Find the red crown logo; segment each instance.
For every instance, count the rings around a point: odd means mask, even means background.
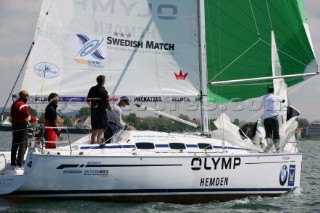
[[[175,76],[177,80],[185,80],[188,74],[188,73],[183,74],[182,70],[180,70],[179,74],[178,74],[174,72]]]
[[[120,99],[116,97],[109,98],[111,97],[108,98],[109,102],[116,102]]]

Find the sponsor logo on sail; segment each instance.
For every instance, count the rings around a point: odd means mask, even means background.
[[[84,57],[88,55],[91,55],[94,59],[98,60],[102,60],[105,59],[102,55],[100,48],[99,48],[104,39],[102,38],[101,40],[97,39],[89,40],[91,39],[87,36],[83,34],[76,34],[78,37],[80,41],[83,46],[77,54],[77,56]]]
[[[174,74],[177,80],[185,80],[188,74],[188,72],[184,74],[183,73],[181,69],[179,73],[180,74],[178,74],[174,72]]]
[[[283,165],[281,168],[279,176],[279,181],[281,186],[284,186],[287,180],[288,174],[288,170],[286,165]]]
[[[147,37],[145,33],[143,33],[138,37],[133,32],[133,36],[131,33],[118,31],[113,33],[113,36],[110,36],[106,37],[106,41],[107,49],[112,51],[129,52],[141,54],[162,55],[174,55],[175,49],[175,43],[171,43],[160,41],[156,41],[155,39],[151,39],[151,40],[144,37]]]
[[[191,98],[189,97],[174,97],[167,99],[167,102],[173,101],[171,102],[190,102],[191,100]]]
[[[173,43],[169,43],[157,42],[148,40],[144,42],[145,41],[140,40],[136,40],[128,39],[132,36],[130,33],[126,34],[122,32],[114,32],[114,37],[109,36],[108,38],[107,36],[106,42],[108,45],[117,46],[128,47],[138,49],[148,49],[155,50],[170,51],[174,51],[175,49],[175,44]]]
[[[85,10],[90,10],[94,12],[99,12],[107,14],[116,14],[121,16],[123,12],[125,16],[136,18],[134,17],[147,18],[157,18],[160,20],[169,21],[176,20],[178,15],[178,5],[165,3],[165,4],[157,2],[154,3],[150,2],[148,3],[148,7],[144,8],[144,10],[139,9],[138,5],[135,1],[131,2],[110,0],[111,1],[99,0],[93,1],[75,1],[76,5],[83,8]]]
[[[51,63],[46,62],[42,62],[37,64],[34,66],[34,72],[39,76],[43,78],[48,78],[46,79],[54,78],[58,76],[59,76],[60,72],[59,68],[55,65]]]
[[[132,101],[137,102],[162,102],[162,98],[160,97],[134,97],[134,100]]]
[[[84,34],[76,34],[78,42],[77,41],[78,47],[76,48],[75,59],[75,63],[87,65],[90,67],[97,68],[102,68],[104,67],[102,63],[101,62],[106,59],[105,54],[106,56],[106,50],[105,45],[104,38],[92,38],[92,39],[88,36]]]

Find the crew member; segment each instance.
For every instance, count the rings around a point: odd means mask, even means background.
[[[277,152],[279,152],[280,146],[279,124],[278,119],[278,113],[275,104],[276,102],[280,102],[284,103],[286,101],[285,100],[281,98],[274,95],[274,88],[268,88],[268,94],[263,98],[264,112],[264,126],[266,131],[266,135],[267,147],[265,148],[265,152],[268,152],[273,145],[275,145]]]
[[[113,110],[113,111],[108,113],[108,126],[105,132],[104,136],[107,141],[117,132],[122,129],[131,131],[136,129],[132,126],[127,125],[123,120],[122,117],[122,109],[120,109],[130,105],[128,97],[124,96],[122,96],[117,104],[114,105]]]
[[[28,136],[28,131],[27,127],[30,122],[34,122],[38,120],[37,118],[30,115],[28,105],[26,104],[29,99],[29,95],[26,90],[22,90],[19,94],[19,99],[12,104],[11,109],[12,134],[13,136],[11,152],[11,165],[13,170],[16,167],[23,168],[24,156],[27,148]],[[18,158],[17,155],[17,150],[18,152]]]
[[[97,143],[100,144],[101,142],[103,131],[106,126],[106,110],[107,108],[110,112],[112,110],[108,99],[109,98],[108,93],[104,86],[105,82],[105,76],[103,75],[99,75],[96,80],[97,80],[97,85],[90,88],[87,98],[87,102],[91,110],[91,124],[92,128],[91,143],[93,144]]]
[[[52,148],[56,148],[56,137],[57,135],[60,142],[63,139],[61,135],[60,129],[56,128],[59,126],[57,125],[59,117],[58,118],[57,113],[58,101],[59,97],[57,93],[51,93],[48,98],[49,103],[46,108],[45,111],[45,126],[50,128],[48,128],[45,128],[46,138],[46,143],[45,148],[49,149]],[[54,128],[51,128],[50,127],[52,127]]]

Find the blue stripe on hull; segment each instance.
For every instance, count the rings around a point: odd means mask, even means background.
[[[109,202],[139,202],[143,203],[148,202],[161,202],[185,204],[202,203],[206,203],[214,201],[226,201],[243,198],[250,196],[260,196],[277,197],[294,190],[296,188],[292,187],[293,188],[256,188],[252,189],[246,188],[220,189],[158,189],[136,190],[74,190],[52,191],[17,191],[7,196],[9,198],[11,197],[45,199],[78,199],[93,200]]]
[[[256,194],[255,192],[264,193],[262,194],[269,193],[284,193],[290,191],[294,189],[294,188],[232,188],[228,189],[224,188],[218,189],[135,189],[113,190],[41,190],[19,191],[14,192],[10,195],[69,195],[104,194],[111,194],[115,195],[120,194],[152,194],[157,193],[161,194],[174,193],[191,193],[195,194],[200,193],[241,193],[241,194],[245,193]]]

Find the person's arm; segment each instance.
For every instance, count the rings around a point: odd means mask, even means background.
[[[116,124],[120,127],[126,130],[132,131],[130,130],[134,130],[136,129],[132,126],[127,125],[123,120],[122,117],[121,112],[115,107],[114,111],[113,111],[115,115],[117,123]]]
[[[26,122],[34,122],[38,120],[36,117],[30,115],[29,110],[29,109],[28,105],[24,104],[25,105],[20,106],[19,110],[21,114]]]
[[[275,102],[279,102],[284,103],[285,101],[286,100],[277,96],[274,96],[274,100]]]
[[[116,125],[122,128],[125,128],[126,125],[122,120],[120,111],[115,108],[114,111],[113,111],[110,113],[114,113],[115,123]]]
[[[92,88],[90,88],[90,89],[87,96],[87,103],[89,106],[91,110],[91,104],[92,92]]]
[[[110,111],[112,111],[112,109],[110,105],[108,92],[105,90],[103,96],[104,96],[103,99],[103,106],[106,106],[104,107]]]

